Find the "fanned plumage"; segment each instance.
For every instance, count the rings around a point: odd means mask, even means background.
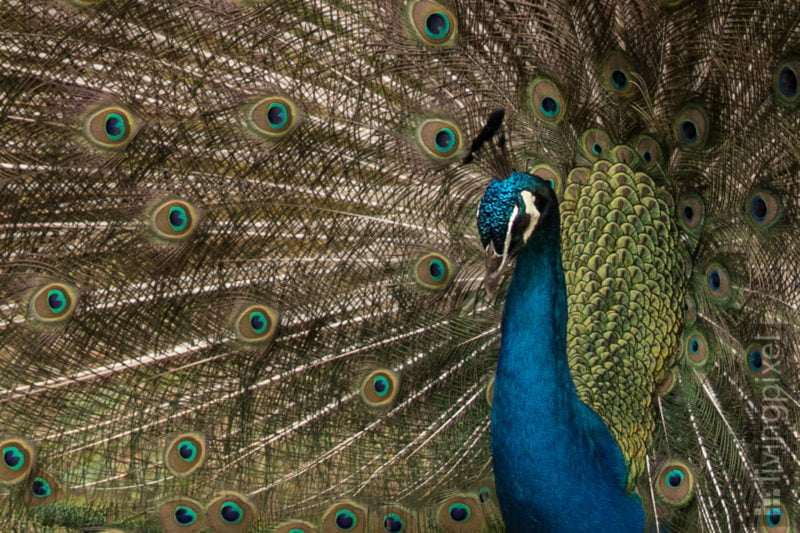
[[[220,1],[2,0],[0,7],[0,484],[2,530],[82,529],[260,531],[502,531],[494,487],[489,431],[493,382],[508,275],[484,285],[484,256],[474,214],[489,179],[522,169],[552,182],[559,201],[568,308],[567,353],[578,396],[606,422],[626,461],[629,488],[641,497],[649,527],[678,531],[794,531],[800,523],[800,310],[798,207],[800,203],[800,8],[792,1],[629,1],[349,0]]]

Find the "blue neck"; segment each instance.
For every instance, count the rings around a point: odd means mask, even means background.
[[[509,532],[547,531],[633,531],[640,533],[644,530],[644,516],[639,498],[626,493],[626,464],[617,443],[600,418],[579,400],[569,369],[566,353],[567,302],[563,269],[561,261],[558,216],[555,212],[554,221],[537,228],[527,245],[520,252],[507,296],[502,324],[502,342],[494,389],[492,416],[492,444],[497,493],[506,526]]]

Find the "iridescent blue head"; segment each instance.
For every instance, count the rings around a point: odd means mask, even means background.
[[[480,203],[478,210],[478,228],[486,256],[487,281],[497,276],[508,260],[527,244],[536,229],[549,222],[558,222],[558,213],[557,200],[550,182],[523,172],[514,171],[508,178],[501,180],[494,178],[488,187]]]

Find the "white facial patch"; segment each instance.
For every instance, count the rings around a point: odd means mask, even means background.
[[[523,234],[523,242],[527,242],[537,224],[540,214],[539,210],[536,207],[534,201],[534,195],[530,191],[524,190],[520,192],[525,205],[525,212],[531,216],[531,219]]]

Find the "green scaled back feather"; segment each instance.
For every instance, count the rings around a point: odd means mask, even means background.
[[[0,530],[245,531],[394,531],[499,531],[503,527],[494,497],[488,430],[504,290],[488,295],[483,286],[483,254],[474,227],[475,208],[490,178],[518,168],[551,180],[561,201],[563,254],[569,300],[569,358],[580,397],[606,420],[629,463],[629,486],[641,496],[650,522],[674,531],[795,531],[800,524],[800,381],[798,240],[800,11],[794,1],[548,2],[471,0],[221,1],[2,0],[0,10]],[[496,109],[506,110],[501,133],[479,147],[472,143]]]

